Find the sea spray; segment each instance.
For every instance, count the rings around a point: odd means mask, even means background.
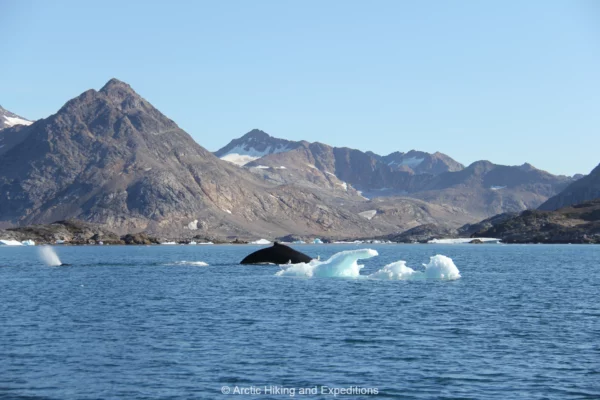
[[[49,246],[43,246],[38,248],[39,255],[43,263],[47,266],[59,266],[62,264],[58,256],[53,248]]]
[[[372,249],[361,249],[344,251],[335,254],[325,261],[313,260],[308,263],[303,263],[283,265],[281,271],[278,271],[276,275],[283,276],[318,277],[337,277],[356,278],[360,276],[360,270],[364,267],[356,262],[362,259],[366,259],[377,256],[378,252]]]

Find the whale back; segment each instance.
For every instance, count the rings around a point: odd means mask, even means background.
[[[294,264],[303,262],[307,263],[311,261],[312,257],[295,250],[290,247],[275,242],[273,246],[259,250],[250,254],[243,259],[239,264],[260,264],[265,263],[282,264],[286,264],[290,262]]]

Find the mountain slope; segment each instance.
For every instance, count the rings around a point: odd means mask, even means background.
[[[590,172],[590,174],[577,180],[571,184],[561,192],[544,202],[539,208],[541,210],[556,210],[560,208],[576,204],[595,199],[600,198],[600,164]]]
[[[26,126],[32,124],[32,122],[9,111],[0,106],[0,130],[14,126],[19,125],[24,125]]]
[[[220,160],[198,144],[187,134],[124,83],[113,78],[100,91],[89,90],[67,103],[55,114],[26,127],[15,127],[4,130],[8,134],[18,134],[21,140],[0,154],[0,223],[5,226],[44,223],[73,218],[102,224],[118,232],[133,232],[143,230],[173,234],[195,231],[238,235],[277,234],[293,232],[308,232],[317,234],[329,231],[359,232],[362,218],[336,205],[331,197],[317,191],[300,193],[290,186],[272,184],[246,170]]]

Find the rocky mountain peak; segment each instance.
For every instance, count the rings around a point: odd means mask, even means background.
[[[227,145],[214,153],[218,157],[226,161],[242,166],[267,155],[285,152],[292,150],[301,146],[302,142],[291,141],[274,137],[259,129],[254,129],[241,137],[233,140]]]

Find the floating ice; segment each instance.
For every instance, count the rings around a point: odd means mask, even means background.
[[[424,265],[426,271],[416,271],[406,265],[406,261],[398,261],[387,265],[378,271],[370,275],[368,278],[386,280],[455,280],[461,277],[459,270],[453,262],[451,258],[441,255],[437,255],[430,258],[430,262]]]
[[[16,240],[0,240],[0,246],[4,245],[7,246],[21,246],[24,245],[20,242]]]
[[[266,245],[270,244],[272,243],[268,240],[264,239],[260,239],[249,243],[251,244]]]
[[[378,252],[372,249],[361,249],[338,252],[325,261],[312,260],[308,263],[281,265],[283,269],[277,272],[277,276],[317,277],[367,278],[381,280],[455,280],[461,277],[459,270],[449,257],[442,255],[432,256],[428,264],[424,264],[425,271],[417,271],[407,266],[405,261],[398,261],[387,265],[373,274],[367,275],[360,275],[360,271],[364,266],[357,263],[358,260],[371,258],[377,256]]]
[[[275,274],[279,276],[319,277],[340,277],[355,278],[360,276],[360,270],[364,267],[356,262],[362,259],[366,259],[377,256],[378,252],[372,249],[360,249],[354,250],[343,251],[335,254],[326,261],[313,260],[308,263],[299,263],[281,267],[285,268]]]
[[[35,245],[35,241],[31,240],[25,240],[21,242],[24,246],[33,246]]]
[[[387,265],[378,271],[368,276],[373,279],[390,280],[405,280],[412,279],[417,276],[422,275],[422,273],[414,270],[406,265],[406,261],[398,261]]]
[[[59,266],[62,264],[58,256],[53,248],[49,246],[43,246],[39,248],[39,255],[43,263],[47,266]]]

